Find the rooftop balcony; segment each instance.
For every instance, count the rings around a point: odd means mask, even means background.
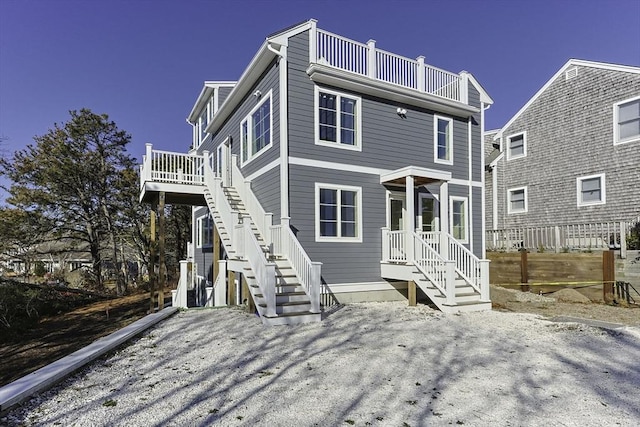
[[[375,47],[375,40],[370,40],[366,45],[323,30],[317,29],[315,33],[316,42],[311,44],[313,49],[315,44],[315,52],[311,52],[311,57],[316,63],[363,76],[382,82],[390,83],[401,87],[414,90],[449,100],[466,103],[466,92],[463,88],[466,82],[461,75],[450,72],[425,64],[423,56],[413,59],[404,57],[379,49]]]

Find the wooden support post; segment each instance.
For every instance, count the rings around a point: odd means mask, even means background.
[[[614,251],[603,251],[603,298],[604,302],[608,304],[612,302],[614,298],[615,269],[615,264]]]
[[[166,236],[165,223],[165,193],[160,191],[159,198],[159,204],[158,208],[159,212],[158,230],[159,236],[158,235],[159,247],[159,270],[158,293],[158,312],[164,308],[164,290],[166,286],[166,280],[167,278],[165,240]]]
[[[154,312],[155,305],[155,301],[154,301],[156,285],[155,265],[156,247],[155,249],[156,239],[156,214],[157,204],[153,202],[152,207],[150,214],[150,251],[149,255],[150,259],[148,265],[149,265],[149,269],[148,273],[149,277],[150,297],[150,313]]]
[[[228,292],[227,300],[229,306],[237,305],[236,298],[236,286],[235,281],[236,275],[234,271],[230,270],[229,269]]]
[[[416,306],[417,304],[417,292],[416,285],[415,281],[412,281],[412,280],[408,282],[408,305],[411,306]]]
[[[256,310],[255,304],[251,293],[249,289],[248,284],[244,275],[243,273],[242,278],[242,292],[245,297],[247,301],[246,307],[246,311],[249,313],[254,313]]]
[[[524,249],[520,251],[521,255],[521,292],[529,292],[528,277],[528,250]]]

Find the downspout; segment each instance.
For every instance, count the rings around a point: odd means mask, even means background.
[[[485,124],[485,111],[490,108],[491,104],[486,105],[483,101],[481,104],[481,165],[480,169],[481,171],[481,179],[482,185],[481,189],[482,195],[481,197],[482,201],[482,230],[481,249],[482,259],[486,259],[486,203],[485,180],[485,159],[484,148],[486,135]]]
[[[279,56],[278,67],[279,65],[279,96],[280,136],[280,213],[282,226],[289,226],[289,164],[288,141],[288,66],[286,52],[287,47],[283,44],[279,49],[275,49],[269,42],[266,47],[272,52]]]

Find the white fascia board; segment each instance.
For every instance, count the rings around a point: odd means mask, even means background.
[[[233,87],[238,82],[232,81],[205,81],[203,88],[200,93],[195,102],[187,118],[188,122],[193,124],[199,118],[199,113],[203,107],[208,101],[213,91],[222,87]]]
[[[598,62],[574,59],[569,59],[527,102],[502,128],[494,139],[502,138],[504,130],[505,130],[542,94],[552,83],[570,67],[577,66],[589,67],[629,73],[640,74],[640,67],[629,66]]]
[[[488,93],[484,88],[471,73],[467,72],[465,72],[468,76],[469,80],[479,92],[480,94],[480,102],[485,104],[488,105],[492,105],[494,102],[492,98],[490,97]]]
[[[242,99],[262,74],[266,68],[277,55],[274,51],[269,48],[270,44],[272,48],[288,44],[288,38],[300,32],[307,30],[312,25],[310,20],[293,28],[265,39],[261,46],[235,85],[231,92],[219,108],[217,113],[207,127],[206,132],[214,134],[225,121],[232,113],[235,107]]]
[[[442,171],[414,166],[408,166],[397,170],[380,174],[380,182],[381,184],[410,176],[432,179],[436,181],[451,181],[451,172]]]
[[[368,77],[344,71],[320,64],[311,64],[307,71],[312,81],[367,94],[389,100],[446,113],[460,117],[466,117],[479,113],[479,109],[468,105],[411,89],[372,79]]]

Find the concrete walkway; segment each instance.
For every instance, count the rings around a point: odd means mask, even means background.
[[[179,308],[173,307],[168,307],[156,313],[150,314],[118,331],[97,340],[91,344],[38,370],[0,388],[0,412],[3,412],[9,408],[21,402],[30,396],[49,387],[65,378],[78,369],[119,346],[147,329],[177,312]]]

